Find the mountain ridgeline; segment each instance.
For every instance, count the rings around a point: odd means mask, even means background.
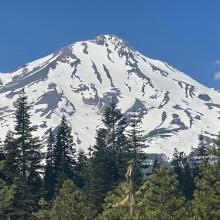
[[[0,74],[1,83],[0,88],[0,96],[1,100],[0,107],[1,138],[3,141],[8,130],[13,129],[15,108],[14,104],[23,87],[28,95],[29,102],[33,107],[31,111],[33,124],[38,128],[35,134],[45,140],[51,128],[56,128],[64,114],[72,128],[75,142],[78,147],[86,149],[95,143],[96,129],[100,128],[104,109],[113,99],[126,116],[135,110],[142,122],[147,143],[150,147],[148,151],[156,153],[164,153],[171,157],[175,147],[182,151],[190,152],[191,148],[198,145],[198,136],[203,130],[203,135],[208,139],[213,139],[219,130],[220,118],[220,93],[216,90],[205,87],[190,77],[164,62],[145,57],[126,42],[114,35],[101,35],[92,40],[76,42],[50,55],[27,64],[10,73]]]

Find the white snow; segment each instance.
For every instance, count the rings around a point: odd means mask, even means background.
[[[74,136],[78,147],[86,149],[95,142],[95,137],[96,129],[102,125],[101,121],[104,103],[106,100],[106,94],[119,92],[117,97],[119,101],[118,106],[126,113],[134,104],[138,100],[144,107],[147,111],[143,116],[143,126],[146,136],[155,129],[164,129],[169,130],[180,129],[175,133],[168,132],[169,137],[157,134],[148,138],[148,143],[150,146],[146,151],[156,153],[165,153],[170,157],[173,153],[174,148],[187,152],[198,143],[198,136],[202,130],[205,134],[211,138],[220,131],[220,93],[199,83],[187,75],[166,63],[148,58],[136,51],[127,47],[123,40],[111,35],[104,35],[96,39],[104,39],[104,45],[99,45],[93,40],[75,43],[67,47],[67,53],[65,48],[56,54],[52,54],[36,61],[31,62],[12,73],[0,74],[0,78],[3,84],[0,88],[0,117],[1,131],[0,136],[3,140],[9,128],[13,130],[14,122],[13,113],[15,109],[13,105],[18,96],[18,93],[24,86],[29,98],[29,102],[35,105],[32,110],[32,118],[33,124],[40,126],[36,134],[45,139],[45,133],[50,127],[54,128],[58,125],[63,114],[67,116],[68,120],[72,127]],[[162,115],[166,115],[166,119],[162,124]],[[187,127],[183,130],[178,121]],[[87,53],[85,53],[85,48],[82,43],[87,45]],[[199,98],[200,94],[205,95],[203,99]],[[107,68],[109,75],[105,71],[103,65]],[[46,77],[39,78],[43,72]],[[150,80],[153,87],[149,84],[147,78]],[[77,58],[81,61],[76,65]],[[122,50],[124,55],[118,55]],[[93,62],[95,64],[96,74],[93,66]],[[177,114],[178,119],[174,120]],[[108,54],[108,49],[112,52]],[[211,100],[206,100],[208,96]],[[157,67],[154,70],[152,66]],[[168,91],[168,99],[166,96]],[[213,105],[209,107],[206,105]]]

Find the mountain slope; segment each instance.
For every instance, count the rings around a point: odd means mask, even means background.
[[[220,129],[220,93],[206,87],[164,62],[147,58],[131,47],[128,43],[113,35],[103,35],[91,40],[74,43],[55,53],[33,62],[31,62],[11,73],[5,74],[0,74],[0,97],[2,101],[0,105],[1,128],[1,138],[3,138],[9,128],[13,128],[13,120],[14,104],[19,92],[24,87],[29,97],[29,102],[34,105],[32,112],[34,125],[40,128],[37,134],[43,138],[50,127],[55,127],[59,124],[61,116],[65,114],[73,129],[75,140],[79,146],[85,149],[94,143],[95,131],[101,124],[102,112],[109,100],[113,98],[118,101],[118,105],[124,113],[136,110],[142,119],[145,132],[150,146],[149,151],[166,153],[171,156],[175,147],[186,152],[190,151],[191,147],[197,145],[198,135],[202,131],[207,137],[212,138]]]

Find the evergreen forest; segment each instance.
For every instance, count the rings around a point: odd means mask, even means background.
[[[188,155],[175,149],[172,159],[166,165],[156,160],[151,166],[147,163],[149,156],[145,150],[149,148],[147,139],[144,135],[141,120],[135,112],[125,116],[113,101],[104,109],[102,125],[97,131],[94,146],[89,147],[86,152],[79,148],[74,141],[71,128],[65,116],[62,117],[58,129],[50,128],[46,136],[47,140],[40,140],[36,135],[36,126],[32,126],[30,110],[32,106],[28,102],[28,97],[23,90],[16,102],[14,129],[8,132],[0,147],[0,220],[139,220],[220,220],[220,133],[213,141],[207,141],[203,134],[198,137],[200,143],[193,148],[192,152]],[[148,167],[152,167],[151,172],[147,176],[142,175]]]

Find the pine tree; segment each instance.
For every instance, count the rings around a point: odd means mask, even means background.
[[[200,176],[197,180],[196,185],[196,189],[194,194],[194,198],[191,204],[190,208],[193,214],[191,219],[194,220],[205,220],[209,219],[216,220],[220,219],[220,208],[219,210],[220,204],[220,168],[218,164],[219,163],[211,164],[206,163],[201,169],[200,167]]]
[[[130,220],[130,216],[129,203],[125,202],[124,204],[119,204],[122,202],[123,202],[127,194],[127,185],[125,182],[121,182],[112,192],[107,193],[107,195],[104,201],[103,206],[103,210],[101,214],[98,217],[99,220]]]
[[[197,148],[197,152],[198,152],[197,156],[197,160],[198,162],[196,163],[200,164],[204,162],[204,161],[208,161],[209,157],[209,152],[208,145],[205,140],[205,138],[202,133],[199,136],[199,144]]]
[[[44,177],[44,186],[46,193],[46,199],[50,199],[53,197],[55,188],[55,161],[54,148],[55,140],[54,135],[52,131],[52,129],[50,129],[49,132],[48,142],[47,146],[46,159],[46,163]]]
[[[220,133],[215,141],[214,140],[215,145],[211,148],[210,153],[215,157],[213,162],[212,163],[204,162],[200,168],[196,183],[196,189],[194,194],[194,198],[191,204],[192,214],[191,219],[194,220],[200,220],[211,219],[216,220],[220,219],[220,208],[219,210],[220,204]]]
[[[41,161],[42,157],[41,150],[41,146],[38,138],[33,137],[32,133],[36,130],[31,126],[30,117],[30,110],[31,106],[27,103],[27,97],[24,91],[22,91],[17,100],[16,105],[16,114],[15,112],[16,122],[14,136],[12,132],[8,132],[4,145],[6,170],[6,176],[8,176],[10,183],[16,185],[16,191],[12,205],[8,213],[11,219],[30,219],[31,213],[32,211],[36,210],[37,206],[36,201],[40,197],[41,183],[41,178],[39,174],[41,166]]]
[[[85,204],[85,198],[82,192],[76,187],[72,181],[68,180],[67,180],[63,183],[62,187],[53,202],[52,207],[50,211],[50,219],[53,220],[87,220],[87,208]]]
[[[55,166],[55,172],[56,184],[61,185],[67,178],[72,179],[76,178],[76,172],[75,174],[76,168],[76,151],[75,146],[71,132],[71,128],[68,124],[67,120],[65,116],[63,116],[56,135],[56,143],[54,147],[55,160],[54,168]]]
[[[200,166],[207,162],[209,159],[209,152],[208,145],[205,140],[205,138],[202,133],[199,136],[199,143],[197,147],[193,149],[189,156],[193,173],[194,178],[198,177]]]
[[[4,142],[3,147],[5,159],[5,164],[7,175],[8,178],[12,180],[17,177],[19,176],[19,171],[18,169],[20,165],[20,160],[19,151],[15,142],[14,134],[12,131],[8,131]]]
[[[88,159],[84,151],[80,149],[78,153],[77,159],[76,170],[76,184],[80,189],[84,188],[86,184],[86,180],[85,180],[87,176],[88,166]]]
[[[31,213],[36,210],[37,206],[36,202],[35,201],[35,197],[31,191],[30,192],[30,187],[25,184],[18,178],[16,173],[14,177],[12,173],[8,176],[8,169],[7,169],[5,161],[1,161],[0,166],[0,170],[4,175],[4,179],[0,178],[0,195],[0,204],[2,201],[2,206],[0,208],[0,212],[2,212],[6,217],[2,219],[6,219],[17,220],[15,219],[27,220],[31,219]]]
[[[111,174],[113,179],[113,183],[119,181],[121,176],[123,175],[121,172],[122,165],[121,162],[122,158],[120,157],[122,156],[121,151],[124,149],[120,141],[124,141],[119,138],[123,136],[123,123],[122,125],[123,116],[121,112],[117,107],[115,102],[111,102],[104,112],[103,123],[108,131],[108,135],[106,138],[107,146],[109,154],[109,163],[111,163],[111,168],[112,166]]]
[[[146,141],[146,137],[143,136],[143,131],[141,127],[141,121],[138,117],[138,116],[134,111],[130,116],[130,127],[128,131],[129,151],[128,149],[129,160],[132,160],[134,163],[134,180],[137,186],[138,185],[141,183],[142,175],[141,170],[143,161],[146,159],[146,155],[143,153],[143,149],[144,149],[147,147],[145,143]]]
[[[194,178],[191,167],[190,167],[189,163],[186,163],[183,169],[183,174],[182,185],[181,183],[182,188],[181,191],[182,191],[184,195],[187,200],[192,200],[195,188],[195,183]]]
[[[102,210],[101,205],[105,197],[106,192],[111,191],[116,184],[123,178],[123,173],[125,169],[128,159],[126,152],[127,152],[127,139],[125,135],[126,121],[123,116],[120,110],[116,107],[116,103],[112,102],[105,110],[103,115],[103,123],[105,126],[104,128],[100,128],[97,132],[96,139],[96,143],[93,148],[93,152],[91,160],[91,183],[90,189],[92,196],[92,200],[94,205],[98,211]]]
[[[175,220],[183,219],[187,219],[187,215],[186,210],[184,206],[184,197],[179,194],[178,189],[178,182],[175,175],[167,168],[163,165],[157,168],[156,168],[154,173],[150,177],[150,179],[146,181],[139,192],[143,197],[138,204],[137,211],[138,209],[138,220],[152,219]]]
[[[210,154],[214,157],[214,161],[218,163],[220,168],[220,132],[219,134],[216,139],[215,141],[214,139],[214,147],[213,145],[210,149]]]
[[[126,172],[127,167],[127,163],[128,163],[130,159],[129,150],[129,143],[128,139],[126,135],[126,130],[128,123],[127,121],[123,116],[118,123],[116,130],[116,147],[115,158],[118,176],[117,179],[118,183],[122,181],[124,177],[124,173]]]
[[[19,156],[19,167],[17,167],[21,174],[22,181],[32,186],[34,191],[38,188],[41,181],[41,179],[39,175],[39,171],[41,168],[42,153],[41,152],[41,146],[38,138],[34,137],[32,133],[36,130],[31,124],[30,117],[31,117],[30,112],[31,107],[28,103],[28,99],[23,89],[17,100],[16,105],[16,110],[15,117],[16,115],[15,135],[16,143],[15,147],[17,152],[19,153],[18,158]]]
[[[39,208],[40,207],[37,211],[32,213],[32,215],[33,219],[44,220],[50,220],[50,208],[48,202],[43,198],[41,198],[38,203]]]
[[[112,171],[111,161],[107,140],[108,134],[108,130],[103,128],[102,128],[97,131],[96,139],[96,143],[93,148],[93,152],[91,160],[91,165],[90,169],[91,173],[90,180],[90,195],[91,195],[90,199],[92,203],[97,209],[99,212],[101,209],[101,205],[105,197],[106,192],[111,191],[113,186],[114,181]]]
[[[14,198],[14,196],[16,192],[16,186],[14,184],[10,185],[8,184],[0,178],[0,219],[10,219],[9,216],[10,216],[8,212],[12,205]]]
[[[18,180],[15,181],[14,184],[16,187],[16,192],[14,195],[14,197],[12,205],[8,211],[8,215],[9,215],[11,220],[17,219],[26,220],[31,220],[32,218],[31,219],[32,212],[36,211],[38,208],[37,202],[36,202],[41,195],[40,196],[40,192],[38,192],[34,194],[32,188],[30,188],[30,186],[24,183],[18,179]]]
[[[177,178],[179,182],[179,187],[180,191],[184,194],[186,199],[191,200],[194,190],[195,187],[193,174],[189,164],[188,163],[186,154],[183,152],[177,152],[179,151],[175,148],[172,161],[171,160],[171,164],[173,168],[174,173],[177,175]]]
[[[83,174],[84,180],[83,178],[84,184],[83,191],[85,195],[86,200],[87,214],[87,220],[91,220],[95,218],[96,214],[96,210],[97,208],[94,203],[96,196],[93,194],[95,186],[94,176],[93,174],[95,173],[93,169],[95,168],[94,165],[92,170],[92,159],[93,149],[91,146],[88,148],[88,152],[87,159],[86,168],[83,169]]]
[[[100,215],[98,219],[103,220],[108,220],[106,219],[113,220],[129,220],[136,219],[135,216],[135,209],[134,211],[135,202],[133,184],[133,179],[132,177],[134,173],[133,172],[133,161],[129,161],[127,171],[125,176],[127,181],[125,182],[120,183],[113,192],[109,193],[105,199],[105,203],[103,205],[103,211],[101,215]]]

